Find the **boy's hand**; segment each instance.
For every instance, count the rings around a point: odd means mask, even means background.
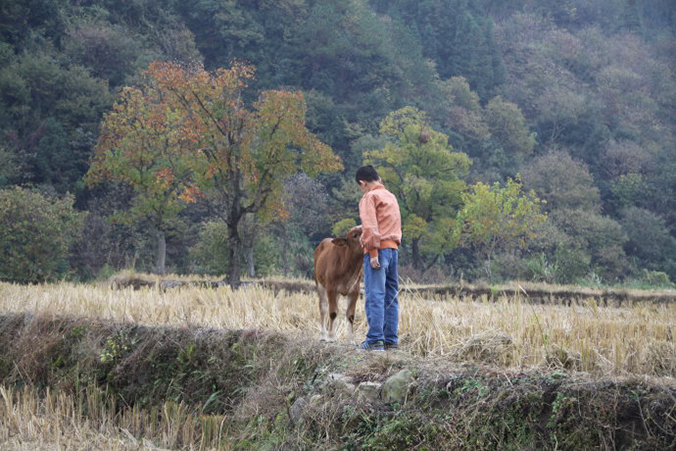
[[[370,258],[370,264],[371,268],[375,270],[380,269],[381,266],[380,265],[378,257],[379,256],[375,256]]]

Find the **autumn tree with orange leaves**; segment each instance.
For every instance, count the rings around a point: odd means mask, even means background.
[[[173,195],[188,201],[199,200],[206,203],[214,214],[225,222],[228,228],[230,266],[227,281],[236,286],[240,283],[243,248],[240,227],[245,215],[256,215],[262,220],[285,215],[281,200],[284,180],[301,169],[310,176],[342,168],[339,159],[328,146],[307,130],[305,122],[306,106],[302,93],[277,90],[264,91],[250,109],[242,98],[248,82],[253,79],[254,67],[236,62],[231,68],[207,72],[202,66],[188,67],[173,63],[153,62],[145,74],[145,88],[157,105],[158,113],[152,106],[135,108],[132,112],[118,107],[106,119],[93,170],[99,164],[104,174],[110,173],[117,163],[113,157],[120,148],[130,146],[138,154],[137,158],[144,161],[144,155],[158,152],[175,166],[167,165]],[[149,151],[152,141],[143,136],[135,136],[139,123],[153,122],[156,117],[163,126],[157,129],[164,138],[159,147]],[[125,117],[125,122],[115,133],[105,134],[110,116],[117,113]],[[125,163],[130,174],[136,173],[133,159]],[[156,184],[162,181],[156,177]]]
[[[157,273],[164,274],[166,257],[166,230],[169,222],[189,203],[195,201],[200,192],[198,188],[192,181],[192,169],[187,163],[187,154],[183,151],[196,143],[193,131],[186,128],[188,124],[182,112],[174,110],[166,101],[166,96],[151,82],[139,88],[124,88],[111,112],[106,115],[101,128],[101,134],[95,150],[95,155],[85,179],[90,186],[107,181],[120,182],[130,185],[135,193],[130,214],[122,218],[129,220],[143,218],[151,221],[157,238],[155,265]]]

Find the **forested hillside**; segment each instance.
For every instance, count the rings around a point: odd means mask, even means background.
[[[158,251],[166,245],[166,270],[181,273],[225,274],[236,260],[252,274],[310,275],[313,249],[323,237],[344,232],[358,220],[354,169],[372,161],[400,200],[404,222],[403,275],[415,280],[466,279],[523,279],[563,283],[631,283],[669,287],[676,278],[676,5],[672,0],[255,0],[4,0],[0,5],[0,250],[0,279],[33,282],[65,277],[82,280],[105,276],[120,268],[159,269]],[[212,203],[206,190],[219,188],[192,176],[179,191],[166,189],[180,169],[196,172],[197,158],[152,173],[164,202],[160,221],[157,203],[142,203],[138,170],[116,178],[103,159],[119,146],[111,111],[122,111],[136,91],[160,105],[169,69],[197,74],[235,67],[256,68],[240,97],[231,97],[259,119],[250,140],[254,150],[275,107],[305,111],[306,124],[291,124],[285,138],[302,152],[324,152],[326,143],[343,162],[280,167],[268,185],[278,196],[259,208],[244,209],[235,227],[243,245],[233,252],[231,216],[214,207],[231,201],[225,189]],[[254,204],[266,195],[247,184],[241,194]],[[263,183],[268,172],[253,159],[253,180]],[[94,175],[95,154],[107,177]],[[178,137],[174,147],[188,148]]]

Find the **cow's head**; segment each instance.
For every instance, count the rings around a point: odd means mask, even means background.
[[[358,253],[362,253],[362,247],[360,243],[360,239],[362,232],[362,228],[360,225],[349,230],[345,238],[334,238],[332,241],[333,244],[337,246],[348,246],[353,252]]]

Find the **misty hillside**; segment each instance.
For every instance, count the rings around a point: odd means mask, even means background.
[[[247,255],[238,256],[255,274],[312,274],[312,250],[322,238],[340,232],[358,220],[359,191],[354,185],[354,170],[367,160],[401,177],[401,192],[416,191],[417,201],[401,202],[404,221],[403,275],[422,281],[445,279],[524,279],[563,283],[634,283],[652,286],[673,286],[676,276],[676,4],[670,0],[421,0],[257,0],[137,0],[122,2],[104,0],[6,0],[0,6],[0,212],[0,226],[13,232],[0,232],[0,243],[12,268],[0,268],[0,280],[35,281],[64,277],[91,279],[124,267],[153,268],[156,251],[155,224],[143,215],[128,215],[137,193],[127,183],[111,182],[92,186],[85,183],[104,120],[124,87],[143,85],[150,62],[163,61],[214,71],[240,61],[256,67],[244,100],[250,106],[264,90],[302,91],[307,107],[307,128],[340,157],[344,169],[312,178],[300,173],[285,181],[284,213],[278,217],[252,216],[240,225]],[[224,225],[208,206],[194,201],[163,222],[168,271],[224,274],[232,265]],[[454,236],[451,227],[473,200],[482,206],[481,187],[508,195],[510,185],[536,203],[547,219],[508,239]],[[465,171],[460,163],[453,179],[431,179],[432,167],[396,153],[408,147],[380,128],[395,111],[419,111],[421,120],[446,151],[469,162]],[[48,263],[21,263],[34,226],[42,220],[26,214],[25,227],[18,219],[26,211],[49,212],[39,233],[59,241]],[[453,185],[454,196],[439,194],[435,188]]]

